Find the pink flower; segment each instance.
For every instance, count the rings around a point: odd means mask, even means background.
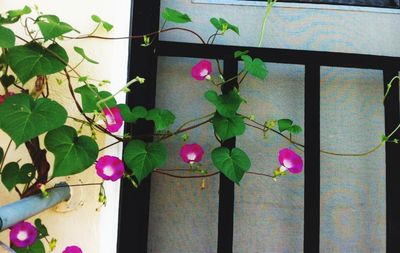
[[[180,155],[183,161],[186,163],[200,162],[204,154],[204,152],[203,148],[199,145],[195,143],[193,144],[186,144],[181,147],[180,151]]]
[[[97,175],[104,179],[105,180],[110,180],[115,181],[119,179],[123,176],[124,172],[124,164],[118,157],[110,156],[107,155],[102,157],[97,161],[95,168],[96,166]]]
[[[11,243],[17,247],[19,248],[23,248],[33,245],[36,240],[38,235],[38,231],[37,230],[31,223],[27,222],[20,222],[12,227],[9,235]]]
[[[206,60],[201,60],[201,61],[192,67],[192,77],[197,80],[201,81],[209,77],[212,71],[212,64],[210,61]]]
[[[121,115],[120,110],[118,107],[114,107],[110,109],[106,108],[103,111],[104,114],[106,118],[106,127],[109,132],[113,133],[118,131],[121,127],[123,123],[123,119]]]
[[[279,162],[281,165],[280,169],[279,167],[280,172],[286,171],[287,170],[291,173],[296,174],[301,173],[303,169],[303,161],[301,157],[289,148],[284,148],[279,151],[279,155],[278,156]]]
[[[70,246],[66,247],[62,253],[82,253],[82,250],[77,246]]]

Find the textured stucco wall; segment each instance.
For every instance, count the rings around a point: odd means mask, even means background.
[[[385,172],[384,149],[366,158],[344,158],[321,154],[321,252],[385,252]],[[274,8],[269,19],[263,46],[270,47],[399,56],[400,49],[396,25],[400,20],[399,13],[387,13],[372,9],[366,11],[338,9],[290,8],[282,2],[279,7]],[[303,175],[284,178],[275,183],[270,179],[246,175],[241,184],[235,191],[235,213],[234,252],[269,253],[302,252],[303,238],[303,207],[304,179]],[[379,143],[384,130],[382,96],[383,92],[382,75],[381,71],[321,67],[321,148],[325,150],[352,153],[365,151]],[[218,179],[212,178],[207,180],[207,189],[201,190],[199,181],[171,179],[160,175],[153,175],[150,214],[149,252],[185,253],[216,252],[218,189]],[[250,101],[241,111],[255,115],[259,120],[289,117],[304,126],[304,67],[296,65],[269,64],[270,78],[262,82],[250,78],[244,85],[240,94]],[[187,0],[162,0],[162,6],[176,8],[191,15],[193,22],[184,26],[193,28],[206,38],[214,30],[209,22],[210,17],[223,17],[240,27],[241,37],[230,32],[215,41],[219,44],[256,46],[265,8],[253,6],[236,6],[220,4],[197,4]],[[183,116],[176,125],[187,119],[207,113],[210,108],[201,96],[211,86],[191,80],[190,69],[197,59],[181,59],[164,57],[159,59],[159,69],[157,89],[157,105],[175,110]],[[273,134],[264,142],[259,132],[249,129],[245,135],[237,139],[237,146],[249,152],[253,165],[251,171],[270,172],[277,166],[276,155],[279,148],[288,144]],[[191,140],[210,148],[219,144],[205,135],[212,130],[211,126],[205,126],[191,133]],[[189,33],[162,33],[162,40],[197,42]],[[174,168],[184,166],[175,155],[165,168]],[[178,138],[169,143],[171,155],[176,153],[181,143]],[[212,164],[208,155],[205,160],[206,168]],[[303,142],[303,135],[298,139]]]
[[[97,201],[99,188],[95,186],[72,189],[83,197],[76,209],[70,212],[58,213],[53,209],[39,215],[48,228],[50,235],[58,239],[58,245],[55,252],[60,253],[65,246],[73,244],[80,245],[85,253],[110,253],[115,252],[117,227],[119,187],[118,183],[110,184],[106,183],[108,206],[100,211],[95,210],[100,206]],[[111,33],[99,32],[103,35],[116,36],[124,36],[129,34],[130,6],[130,1],[126,0],[116,2],[91,0],[81,1],[76,0],[66,1],[36,0],[20,1],[4,0],[0,2],[0,11],[4,12],[10,9],[19,9],[25,5],[32,6],[36,4],[45,13],[56,14],[64,21],[84,33],[92,31],[96,25],[91,19],[91,15],[96,14],[114,25],[114,29]],[[123,86],[126,81],[127,71],[127,63],[128,41],[81,40],[77,42],[65,41],[61,44],[66,47],[70,57],[70,63],[73,65],[80,61],[80,56],[73,51],[72,46],[76,45],[83,48],[90,57],[100,62],[99,66],[86,63],[77,69],[81,73],[100,80],[105,79],[111,80],[111,84],[106,88],[112,91],[116,91]],[[51,98],[61,102],[68,110],[70,115],[78,115],[66,84],[58,85],[54,79],[50,79],[50,90]],[[72,183],[85,183],[100,182],[92,167],[83,173],[70,178]],[[7,162],[22,158],[22,162],[30,162],[24,147],[15,150],[15,146],[11,146],[10,154],[7,158]],[[17,200],[16,194],[10,195],[1,184],[0,189],[0,206]],[[4,133],[0,133],[0,145],[4,150],[10,139]],[[98,142],[100,147],[111,141],[103,136],[98,134]],[[116,147],[108,150],[108,154],[121,155],[121,147]],[[8,242],[8,230],[0,233],[0,241]],[[117,99],[123,102],[125,98],[123,94]],[[23,31],[19,30],[19,35],[24,35]],[[52,156],[49,152],[48,156],[51,161]],[[60,177],[59,181],[66,180]]]

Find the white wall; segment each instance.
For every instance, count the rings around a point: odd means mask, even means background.
[[[108,205],[100,211],[95,211],[99,207],[98,198],[98,186],[87,187],[80,189],[72,189],[82,195],[82,200],[79,206],[71,212],[61,213],[51,210],[39,215],[47,226],[51,235],[59,240],[55,252],[60,253],[65,246],[73,244],[80,245],[85,253],[109,253],[116,252],[116,242],[118,214],[119,183],[107,183],[106,188],[108,200]],[[26,5],[31,6],[35,4],[39,6],[40,10],[47,14],[56,14],[64,21],[70,24],[83,33],[92,31],[96,24],[91,21],[90,16],[94,13],[114,25],[113,31],[107,35],[103,30],[100,34],[107,36],[125,36],[129,34],[130,14],[130,0],[110,1],[86,0],[85,1],[73,0],[68,1],[34,0],[24,1],[2,0],[0,4],[1,13],[10,9],[18,9]],[[112,83],[106,88],[112,91],[116,91],[126,83],[127,71],[128,41],[124,40],[113,41],[89,40],[82,40],[75,42],[66,41],[61,43],[69,49],[71,64],[76,63],[81,59],[71,48],[76,45],[83,48],[90,57],[100,62],[99,65],[84,64],[77,70],[81,73],[99,79],[109,79]],[[70,114],[78,115],[65,84],[58,86],[53,78],[50,83],[51,97],[61,102],[67,107]],[[71,182],[77,182],[90,183],[99,181],[94,168],[90,168],[84,173],[72,177]],[[12,147],[10,156],[6,157],[8,162],[21,158],[25,161],[29,161],[24,147],[17,150]],[[15,194],[10,195],[4,187],[0,185],[0,206],[18,199]],[[10,139],[1,132],[0,137],[0,146],[5,148]],[[100,148],[113,141],[103,136],[98,136]],[[121,147],[116,145],[113,149],[108,149],[107,154],[121,155]],[[8,230],[0,233],[0,241],[8,242]],[[126,101],[123,93],[117,98],[121,102]],[[21,29],[19,34],[23,35]]]

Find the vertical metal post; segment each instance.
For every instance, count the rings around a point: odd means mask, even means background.
[[[148,227],[149,213],[150,190],[151,176],[142,181],[140,186],[136,190],[127,179],[122,181],[121,189],[118,244],[118,252],[123,253],[129,252],[142,253],[147,252]],[[146,80],[144,85],[136,85],[132,87],[130,92],[127,97],[127,104],[131,107],[142,105],[148,109],[155,107],[157,63],[157,58],[154,52],[157,39],[153,41],[152,45],[148,47],[141,47],[140,44],[144,42],[140,40],[130,40],[129,74],[128,79],[130,80],[138,76],[142,77]],[[147,0],[145,1],[132,1],[131,28],[131,35],[145,34],[159,30],[160,0]],[[152,123],[147,121],[142,120],[137,122],[134,126],[126,125],[126,133],[133,135],[139,135],[152,134],[154,128]],[[150,141],[151,139],[143,139],[146,141]]]
[[[387,242],[387,253],[395,253],[399,252],[400,246],[400,216],[399,218],[400,210],[400,203],[398,199],[400,195],[400,173],[399,166],[400,144],[390,143],[386,143],[386,220]],[[385,125],[386,137],[393,131],[394,131],[400,122],[399,95],[399,82],[397,80],[392,83],[392,87],[385,100]],[[392,78],[399,75],[398,69],[388,66],[388,68],[384,69],[384,91],[388,90],[388,85]],[[397,133],[390,138],[391,139],[395,138],[400,139],[400,134]]]
[[[304,208],[304,252],[319,253],[320,219],[320,65],[305,65],[305,159]]]
[[[219,201],[218,229],[218,253],[229,253],[233,251],[233,241],[234,219],[234,196],[235,186],[233,182],[228,179],[225,175],[221,174],[220,176]],[[232,55],[232,57],[224,59],[224,78],[227,79],[237,75],[238,71],[238,62],[234,60]],[[235,79],[223,85],[222,89],[222,93],[225,94],[229,93],[234,87],[237,87],[238,83],[237,79]],[[221,143],[223,144],[221,145],[230,149],[234,148],[236,139],[232,138]]]

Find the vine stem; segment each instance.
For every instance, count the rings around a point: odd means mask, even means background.
[[[386,98],[390,91],[392,87],[392,83],[397,79],[399,79],[400,81],[400,76],[395,76],[395,78],[394,76],[388,84],[387,87],[388,87],[384,95],[383,101],[382,102],[384,103],[386,99]]]
[[[2,171],[2,169],[7,155],[11,145],[12,141],[13,140],[10,140],[4,153],[0,163],[0,174]]]
[[[264,38],[266,23],[267,23],[267,19],[271,12],[273,5],[278,1],[276,0],[268,0],[267,8],[266,9],[266,13],[265,13],[263,22],[260,36],[259,40],[258,47],[261,47],[262,42]]]

